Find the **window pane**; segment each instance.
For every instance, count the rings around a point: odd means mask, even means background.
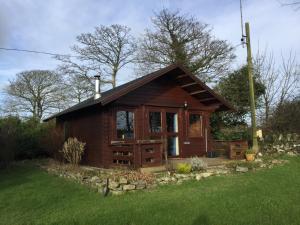
[[[189,117],[189,136],[192,137],[198,137],[202,136],[202,116],[199,114],[190,114]]]
[[[129,139],[133,138],[134,134],[134,113],[129,111],[118,111],[116,116],[117,132],[117,138],[125,139]]]
[[[179,155],[179,150],[178,137],[176,136],[172,136],[174,137],[168,137],[167,142],[167,147],[168,155],[171,156],[175,156]]]
[[[167,112],[166,115],[167,128],[167,132],[178,132],[178,124],[177,113],[171,113]]]
[[[161,113],[159,112],[149,112],[149,124],[150,132],[153,133],[157,133],[161,132]]]

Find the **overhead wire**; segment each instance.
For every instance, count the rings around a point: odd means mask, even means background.
[[[0,50],[12,51],[23,52],[33,53],[38,54],[42,54],[54,56],[72,57],[78,57],[78,56],[66,54],[61,54],[48,52],[42,51],[30,50],[26,49],[12,48],[0,47]]]

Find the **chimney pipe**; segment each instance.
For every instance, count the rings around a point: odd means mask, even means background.
[[[94,98],[95,100],[100,98],[101,97],[100,88],[100,76],[98,75],[96,75],[94,76],[95,80],[95,94]]]

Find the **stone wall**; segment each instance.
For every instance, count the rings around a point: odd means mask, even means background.
[[[282,160],[278,154],[273,157],[266,157],[260,152],[254,162],[248,162],[245,160],[233,160],[226,164],[218,166],[208,167],[207,169],[200,171],[194,171],[188,174],[179,174],[174,171],[169,171],[153,174],[145,174],[137,171],[123,170],[111,170],[87,167],[70,167],[69,165],[52,162],[42,166],[45,169],[50,173],[65,178],[70,179],[87,186],[103,195],[109,194],[116,195],[120,195],[129,192],[134,192],[140,190],[150,190],[158,186],[168,184],[181,184],[185,181],[192,180],[200,181],[212,176],[221,176],[239,173],[243,173],[255,170],[266,169],[281,164],[288,163],[288,160]],[[298,156],[298,153],[293,153],[288,152],[287,154],[291,156]]]

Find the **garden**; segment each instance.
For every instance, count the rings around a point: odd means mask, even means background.
[[[194,179],[188,179],[181,183],[160,185],[155,188],[136,191],[127,193],[121,196],[104,197],[93,188],[79,183],[72,179],[68,179],[49,173],[39,166],[46,162],[36,161],[21,161],[12,165],[8,168],[0,171],[0,213],[1,217],[0,224],[129,224],[300,224],[300,195],[299,191],[300,185],[300,157],[285,156],[281,155],[273,162],[271,168],[256,169],[254,166],[249,173],[235,172],[230,174],[209,176],[198,181]]]

